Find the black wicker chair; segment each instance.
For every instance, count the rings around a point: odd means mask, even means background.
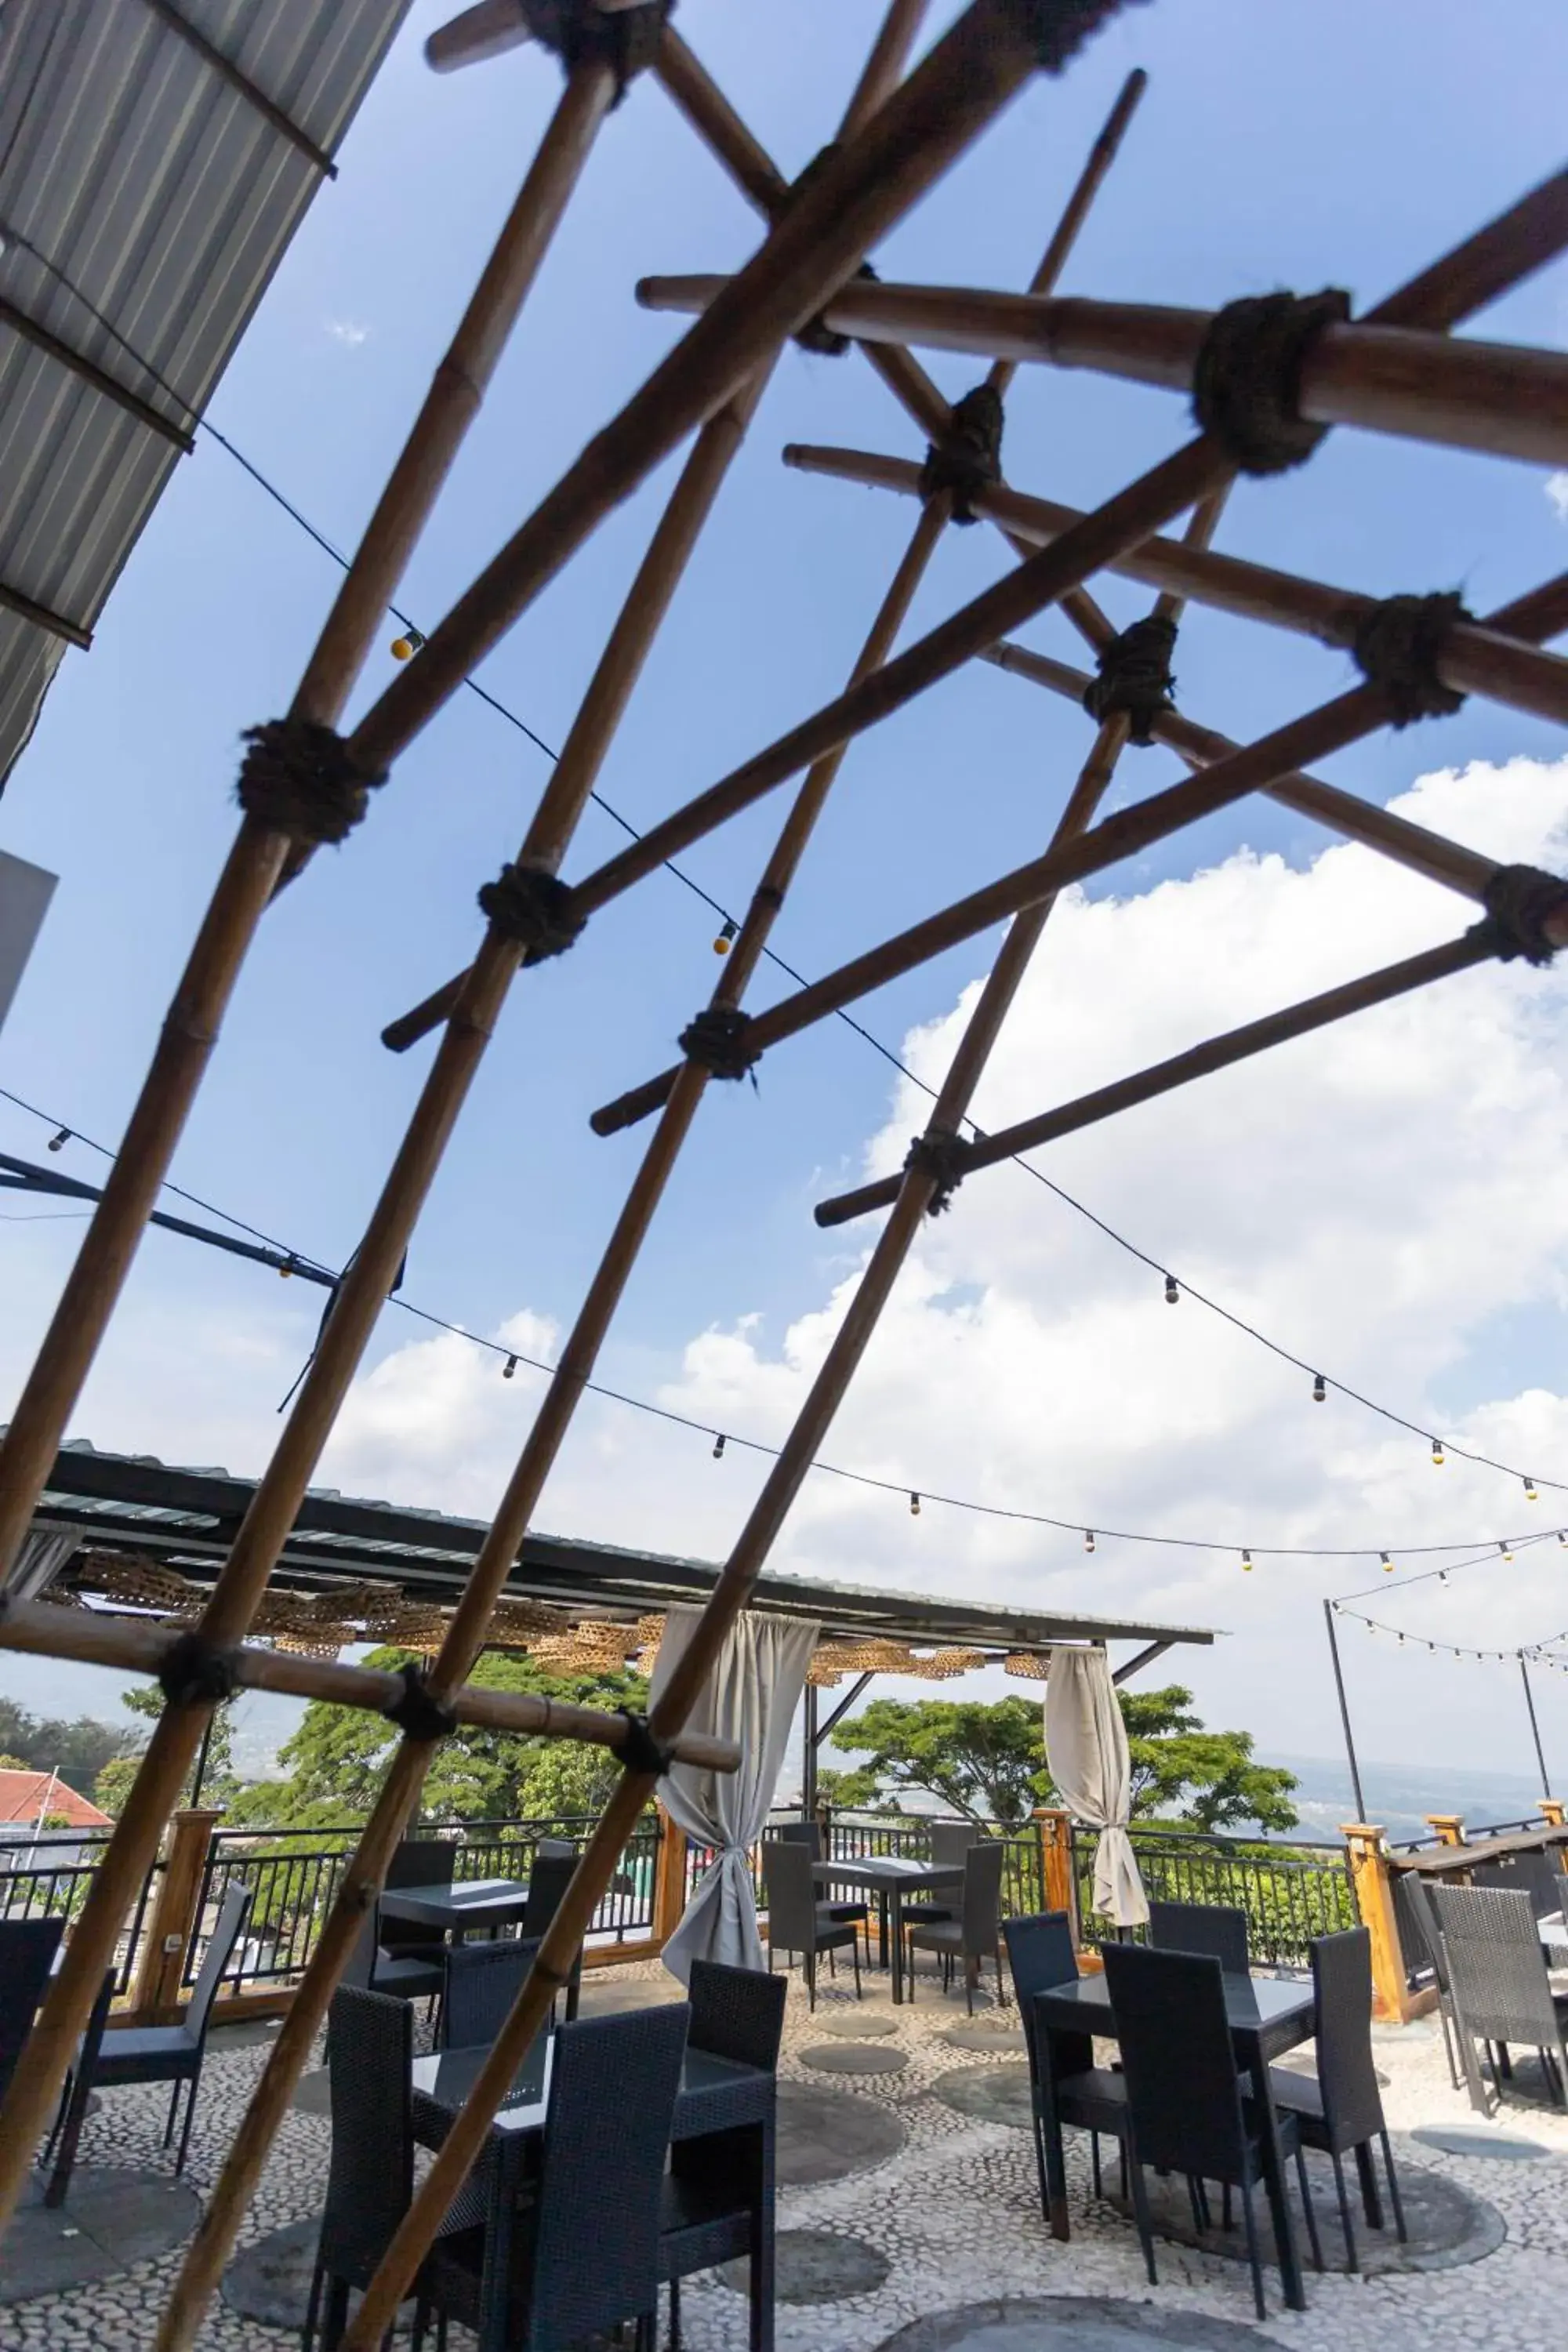
[[[781,1822],[768,1830],[767,1836],[802,1844],[806,1847],[814,1863],[824,1859],[821,1824],[816,1820]],[[868,1927],[868,1905],[861,1900],[828,1897],[820,1899],[818,1906],[836,1921]]]
[[[1218,1958],[1225,1972],[1242,1974],[1249,1972],[1247,1913],[1238,1907],[1172,1901],[1151,1900],[1147,1943],[1156,1948],[1204,1955]]]
[[[447,1940],[446,1929],[437,1924],[403,1920],[383,1915],[378,1905],[370,1989],[410,1999],[439,1997],[443,1979],[443,1961]],[[405,1840],[391,1856],[384,1882],[385,1891],[451,1885],[457,1849],[451,1842],[439,1839]]]
[[[763,1874],[769,1923],[769,1965],[772,1971],[774,1953],[801,1954],[810,2008],[815,2011],[816,1957],[825,1951],[830,1956],[847,1945],[853,1954],[857,1999],[861,1992],[857,1925],[835,1918],[830,1906],[816,1900],[810,1852],[799,1840],[766,1840],[762,1846]]]
[[[1144,2166],[1186,2176],[1196,2227],[1207,2223],[1206,2181],[1215,2180],[1239,2189],[1258,2317],[1267,2316],[1253,2190],[1262,2179],[1261,2125],[1251,2100],[1244,2096],[1226,2018],[1221,1962],[1216,1958],[1112,1941],[1102,1948],[1106,1980],[1119,2040],[1131,2120],[1131,2172],[1133,2206],[1149,2281],[1157,2282]],[[1294,2116],[1279,2116],[1281,2147],[1295,2156],[1312,2249],[1320,2251],[1315,2215]]]
[[[1418,1969],[1429,1968],[1437,1996],[1440,2028],[1452,2084],[1458,2089],[1461,2082],[1457,2033],[1447,1958],[1427,1885],[1418,1873],[1401,1870],[1394,1877],[1394,1909],[1405,1957]]]
[[[538,1943],[548,1930],[578,1864],[577,1848],[565,1841],[543,1840],[537,1846],[529,1874],[528,1898],[521,1930],[523,1939]],[[583,1955],[580,1946],[571,1969],[565,1993],[565,2016],[568,2023],[576,2020],[580,2000]]]
[[[445,1956],[445,1978],[436,2043],[438,2050],[489,2047],[495,2040],[513,2005],[539,1948],[537,1939],[511,1939],[450,1947]]]
[[[174,2085],[163,2142],[165,2148],[173,2137],[182,2084],[188,2085],[184,2121],[175,2162],[175,2176],[182,2174],[187,2153],[213,2002],[248,1916],[253,1889],[233,1881],[226,1892],[184,2015],[178,2024],[153,2027],[108,2026],[93,2046],[90,2035],[85,2036],[67,2084],[66,2099],[57,2122],[74,2141],[72,2107],[85,2108],[86,2096],[94,2089],[167,2082]]]
[[[106,1971],[78,2046],[78,2061],[65,2083],[54,2123],[43,2153],[43,2162],[51,2168],[44,2199],[46,2208],[58,2208],[66,2200],[88,2103],[88,2087],[76,2087],[85,2075],[81,2059],[86,2058],[85,2082],[90,2083],[92,2064],[106,2029],[116,1986],[116,1971],[112,1967]]]
[[[930,1949],[942,1958],[944,1984],[949,1979],[953,1960],[963,1961],[967,2010],[973,2015],[974,1986],[984,1958],[992,1957],[995,1967],[998,2005],[1005,2004],[1001,1962],[1001,1883],[1005,1851],[1000,1839],[989,1838],[969,1846],[963,1863],[963,1882],[957,1917],[905,1921],[905,1937],[910,1956],[910,1988],[912,2000],[915,1982],[913,1956],[916,1949]]]
[[[669,2285],[670,2352],[680,2352],[680,2279],[742,2255],[750,2260],[750,2338],[752,2352],[758,2352],[771,2332],[771,2315],[763,2299],[762,2253],[774,2189],[762,2135],[751,2127],[678,2142],[672,2147],[669,2174],[665,2182],[659,2248],[659,2279]],[[776,2072],[788,1988],[780,1977],[697,1959],[691,1967],[689,2047],[748,2065]]]
[[[58,1916],[0,1921],[0,2100],[4,2099],[14,2068],[30,2032],[36,2012],[45,1991],[66,1923]]]
[[[1370,2042],[1373,1991],[1370,1932],[1363,1927],[1313,1939],[1311,1952],[1315,2000],[1316,2074],[1312,2077],[1285,2067],[1269,2070],[1277,2109],[1293,2116],[1302,2145],[1329,2154],[1332,2162],[1349,2270],[1358,2271],[1359,2263],[1343,2170],[1343,2155],[1354,2151],[1367,2226],[1381,2230],[1383,2218],[1372,2158],[1373,2141],[1380,2144],[1399,2241],[1408,2238]]]
[[[1563,2021],[1568,2013],[1568,1995],[1552,1994],[1530,1896],[1524,1890],[1438,1885],[1431,1893],[1449,1979],[1457,2039],[1473,2105],[1485,2114],[1489,2105],[1473,2046],[1476,2037],[1497,2046],[1493,2080],[1500,2096],[1510,2042],[1537,2049],[1547,2080],[1559,2105],[1568,2106],[1568,2056],[1563,2044]]]
[[[367,2287],[412,2199],[414,2143],[410,2121],[410,2071],[413,2051],[412,2013],[406,2001],[357,1987],[341,1986],[330,2004],[329,2071],[331,2129],[330,2168],[317,2253],[301,2336],[301,2352],[310,2352],[321,2323],[323,2352],[331,2352],[346,2326],[349,2294]]]
[[[971,1822],[932,1821],[929,1828],[930,1861],[936,1865],[963,1867],[970,1849],[981,1841],[981,1833]],[[902,1905],[902,1916],[906,1922],[926,1923],[954,1919],[957,1895],[942,1895]]]
[[[1049,2195],[1043,2123],[1053,2113],[1059,2123],[1090,2132],[1094,2193],[1102,2194],[1099,2137],[1103,2131],[1117,2138],[1121,2150],[1123,2188],[1126,2184],[1128,2117],[1123,2077],[1089,2063],[1058,2072],[1053,2062],[1050,2036],[1037,2031],[1035,2002],[1038,1996],[1079,1979],[1070,1915],[1058,1912],[1010,1918],[1003,1923],[1011,1976],[1024,2031],[1030,2075],[1032,2116],[1042,2211],[1048,2211]],[[1083,2057],[1091,2062],[1092,2048],[1086,2036]]]
[[[565,2025],[557,2033],[536,2194],[507,2231],[468,2231],[437,2241],[420,2276],[413,2351],[419,2352],[431,2312],[456,2320],[479,2335],[480,2352],[560,2352],[631,2318],[645,2334],[657,2310],[663,2178],[689,2017],[684,2003],[650,2007]],[[505,2270],[498,2276],[497,2240],[505,2235]]]

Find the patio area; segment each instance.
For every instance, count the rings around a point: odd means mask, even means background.
[[[1039,2212],[1017,2011],[984,2000],[969,2021],[959,1987],[944,1997],[923,1962],[916,2002],[893,2009],[886,1979],[872,1973],[858,2004],[847,1974],[820,1982],[816,2016],[792,1977],[780,2080],[777,2345],[785,2352],[1057,2352],[1058,2346],[1226,2347],[1256,2334],[1300,2347],[1432,2352],[1478,2345],[1523,2352],[1555,2337],[1568,2285],[1568,2119],[1549,2108],[1530,2068],[1521,2066],[1505,2108],[1484,2123],[1449,2083],[1436,2018],[1374,2028],[1375,2053],[1412,2225],[1408,2248],[1361,2231],[1364,2276],[1345,2276],[1333,2227],[1324,2227],[1328,2274],[1309,2273],[1307,2314],[1279,2312],[1277,2273],[1268,2273],[1270,2319],[1256,2326],[1237,2230],[1234,2254],[1194,2244],[1184,2213],[1160,2228],[1158,2287],[1147,2286],[1131,2220],[1091,2195],[1087,2138],[1068,2135],[1071,2242],[1053,2242]],[[297,2338],[311,2228],[324,2194],[330,2136],[321,2078],[307,2077],[274,2148],[241,2247],[201,2337],[217,2352],[267,2352]],[[179,2252],[171,2248],[93,2284],[0,2306],[0,2339],[16,2348],[149,2346]],[[188,2231],[195,2214],[160,2147],[167,2099],[157,2087],[108,2092],[84,2128],[72,2209],[110,2166],[169,2184],[143,2203],[167,2202],[170,2231]],[[205,2199],[276,2028],[261,2021],[215,2035],[187,2172],[189,2187]],[[689,2282],[681,2305],[689,2352],[739,2352],[746,2340],[746,2299],[716,2273]],[[657,1962],[595,1972],[584,1988],[584,2014],[679,1996],[676,1983]]]

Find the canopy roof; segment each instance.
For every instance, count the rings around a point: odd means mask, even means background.
[[[254,1484],[220,1469],[192,1469],[100,1452],[83,1441],[62,1448],[36,1516],[37,1528],[78,1534],[83,1548],[135,1553],[198,1578],[214,1573],[248,1505]],[[754,1595],[758,1609],[820,1621],[829,1640],[869,1635],[914,1644],[979,1648],[997,1654],[1046,1650],[1061,1642],[1211,1644],[1213,1630],[1030,1609],[764,1573]],[[374,1576],[394,1580],[406,1593],[446,1603],[456,1599],[488,1530],[482,1522],[315,1488],[308,1494],[272,1580],[275,1587],[322,1592]],[[631,1619],[708,1594],[720,1573],[716,1563],[531,1533],[508,1580],[507,1594]]]
[[[0,16],[0,788],[26,742],[66,646],[87,646],[104,603],[317,186],[410,3],[404,0],[12,0]]]

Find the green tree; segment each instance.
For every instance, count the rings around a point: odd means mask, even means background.
[[[100,1771],[111,1759],[136,1746],[135,1733],[84,1716],[72,1720],[37,1717],[14,1700],[0,1697],[0,1746],[16,1769],[58,1772],[60,1779],[81,1794],[91,1794]]]
[[[823,1792],[840,1806],[868,1805],[918,1790],[961,1816],[1013,1829],[1055,1792],[1046,1759],[1042,1709],[1026,1699],[1011,1696],[995,1703],[878,1699],[833,1731],[834,1746],[867,1759],[851,1771],[820,1776]],[[1289,1796],[1297,1784],[1289,1771],[1254,1763],[1250,1733],[1206,1730],[1193,1710],[1193,1693],[1178,1685],[1153,1691],[1117,1693],[1129,1736],[1132,1817],[1171,1816],[1210,1832],[1255,1822],[1270,1831],[1288,1830],[1298,1819]]]
[[[237,1701],[231,1699],[215,1709],[201,1778],[200,1800],[204,1808],[227,1808],[240,1786],[232,1762],[233,1713]],[[156,1685],[136,1686],[121,1692],[121,1703],[132,1715],[155,1723],[163,1712],[164,1699]],[[135,1754],[121,1759],[122,1769],[110,1777],[110,1790],[120,1795],[121,1803],[133,1776],[138,1758]],[[193,1803],[200,1750],[185,1778],[179,1802],[184,1807]],[[105,1811],[113,1810],[101,1796],[98,1800]]]

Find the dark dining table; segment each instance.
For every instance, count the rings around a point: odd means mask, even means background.
[[[862,1888],[878,1895],[882,1916],[882,1960],[886,1966],[889,1916],[890,1912],[892,1999],[896,2005],[903,2000],[903,1965],[902,1904],[906,1895],[961,1890],[964,1875],[963,1864],[943,1865],[900,1856],[868,1856],[813,1864],[814,1880],[817,1885]]]
[[[522,1920],[530,1899],[528,1882],[507,1879],[477,1879],[459,1882],[384,1890],[378,1900],[382,1918],[438,1927],[458,1937],[470,1927],[495,1929]]]
[[[687,2047],[671,2131],[672,2141],[693,2140],[712,2133],[754,2130],[760,2157],[751,2281],[753,2320],[751,2352],[773,2352],[775,2157],[777,2081],[775,2072]],[[483,2219],[488,2229],[500,2232],[489,2266],[498,2282],[505,2282],[510,2267],[510,2226],[520,2191],[538,2156],[550,2095],[554,2033],[548,2028],[537,2037],[515,2075],[511,2094],[492,2122],[486,2164],[476,2167],[475,2182],[484,2210],[454,2212],[454,2220]],[[411,2071],[413,2132],[417,2144],[435,2148],[442,2146],[455,2112],[463,2105],[489,2053],[488,2047],[458,2048],[413,2061]],[[494,2313],[497,2343],[504,2338],[505,2314]]]
[[[1306,2309],[1304,2282],[1286,2189],[1286,2168],[1268,2071],[1272,2060],[1313,2036],[1315,2030],[1314,1991],[1310,1981],[1268,1979],[1226,1972],[1223,1978],[1227,2021],[1239,2066],[1247,2073],[1260,2119],[1264,2179],[1279,2263],[1282,2292],[1289,2308]],[[1051,2106],[1049,2082],[1089,2067],[1092,2038],[1117,2040],[1117,2030],[1104,1977],[1097,1972],[1036,1996],[1034,2011],[1042,2083],[1042,2120],[1051,2235],[1065,2242],[1069,2235],[1061,2126]]]

